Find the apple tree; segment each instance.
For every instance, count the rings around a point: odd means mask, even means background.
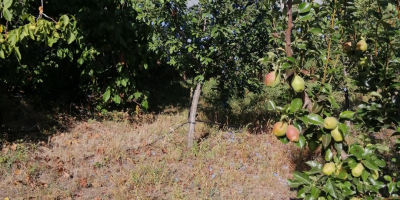
[[[162,2],[149,2],[139,3],[145,8],[151,8],[155,10],[143,14],[143,20],[154,27],[150,49],[157,53],[162,52],[163,61],[180,71],[185,78],[193,78],[195,89],[193,95],[189,120],[188,147],[192,146],[193,142],[196,112],[201,90],[202,83],[213,78],[217,80],[218,89],[221,93],[222,98],[226,99],[232,96],[243,96],[246,89],[253,91],[261,91],[261,85],[256,77],[262,70],[262,66],[256,62],[268,48],[270,39],[267,27],[263,24],[267,17],[266,1],[230,1],[226,0],[216,1],[206,1],[200,0],[198,5],[187,7],[186,2],[176,1]]]
[[[310,151],[320,150],[323,160],[306,161],[311,170],[301,172],[295,171],[289,185],[294,188],[298,188],[298,198],[313,199],[371,199],[398,196],[400,187],[399,176],[397,172],[398,164],[384,155],[398,155],[398,149],[389,149],[390,138],[378,139],[377,134],[381,132],[389,132],[394,136],[399,134],[399,109],[398,104],[399,78],[399,63],[400,17],[398,1],[382,1],[342,0],[316,2],[290,0],[286,2],[272,1],[270,15],[277,24],[271,27],[278,42],[278,48],[270,49],[267,57],[260,59],[265,63],[275,63],[275,72],[273,76],[266,76],[268,82],[273,83],[282,75],[293,90],[293,99],[290,105],[272,106],[282,116],[271,131],[284,143],[293,142],[300,148],[308,147]],[[355,92],[364,96],[363,101],[349,104],[349,94],[354,97]],[[339,96],[345,96],[346,101],[342,106],[337,100]]]

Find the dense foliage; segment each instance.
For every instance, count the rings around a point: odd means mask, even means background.
[[[384,152],[389,152],[389,138],[378,140],[375,135],[380,132],[389,132],[397,135],[399,123],[397,103],[399,86],[397,76],[399,72],[398,54],[400,34],[398,27],[400,23],[398,1],[350,1],[344,0],[328,1],[321,4],[289,0],[282,11],[270,13],[280,25],[274,31],[288,31],[278,39],[283,43],[281,48],[287,50],[282,52],[271,50],[263,62],[277,64],[276,70],[286,71],[285,78],[298,95],[294,95],[291,104],[282,107],[274,106],[282,115],[279,126],[274,127],[274,132],[283,143],[291,141],[301,148],[306,146],[313,151],[320,146],[326,163],[311,161],[306,162],[312,169],[304,172],[294,172],[294,179],[289,181],[291,186],[299,189],[298,198],[313,199],[319,198],[326,199],[372,199],[384,196],[397,196],[400,182],[396,181],[399,175],[396,171],[388,171],[393,165],[399,167],[395,159],[385,160]],[[351,89],[349,93],[360,93],[368,98],[357,105],[340,107],[332,93],[343,89]],[[312,79],[318,83],[307,88],[303,94],[304,84],[298,79]],[[281,136],[282,132],[281,123],[289,123],[286,134]],[[291,123],[295,128],[289,128]],[[396,149],[392,149],[393,156]]]

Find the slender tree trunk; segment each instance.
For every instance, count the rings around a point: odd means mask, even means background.
[[[288,0],[286,5],[288,18],[288,26],[285,35],[285,43],[286,53],[287,57],[292,57],[293,53],[291,46],[291,35],[292,29],[294,25],[293,23],[292,10],[292,0]],[[307,107],[308,111],[312,113],[313,104],[306,91],[301,92],[301,97],[303,101],[303,109]],[[285,77],[289,84],[289,86],[292,79],[295,74],[295,69],[291,69],[293,70],[286,70]]]
[[[193,146],[194,137],[195,125],[196,116],[197,112],[197,108],[200,96],[201,90],[201,84],[202,83],[198,82],[194,93],[190,110],[189,123],[188,140],[187,147],[190,148]]]

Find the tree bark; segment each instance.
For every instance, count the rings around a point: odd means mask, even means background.
[[[194,137],[195,125],[197,110],[197,108],[200,96],[201,90],[201,84],[202,83],[198,82],[194,93],[190,110],[190,114],[188,124],[189,122],[188,140],[187,147],[190,148],[193,146]]]
[[[294,26],[293,22],[292,13],[292,0],[288,0],[287,3],[287,8],[288,22],[288,26],[285,35],[285,48],[287,57],[292,57],[293,53],[291,46],[291,34],[293,26]],[[307,107],[308,111],[312,113],[313,104],[306,91],[301,92],[301,97],[303,101],[303,109]],[[295,74],[295,70],[293,69],[291,70],[286,70],[285,77],[289,84],[289,86],[294,74]]]

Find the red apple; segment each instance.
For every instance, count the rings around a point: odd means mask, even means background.
[[[290,141],[295,142],[299,141],[299,130],[292,125],[289,125],[286,132],[286,135]]]
[[[264,81],[266,86],[272,87],[276,87],[280,82],[280,76],[279,72],[278,74],[274,71],[272,72],[271,72],[265,75],[265,77]]]

